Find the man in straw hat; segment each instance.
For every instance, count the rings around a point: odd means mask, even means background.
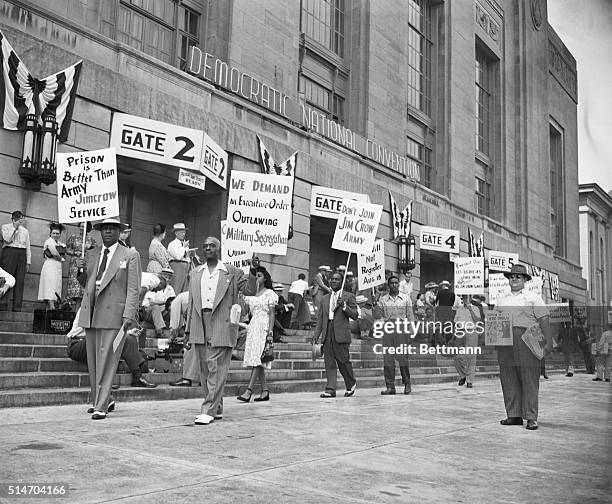
[[[331,268],[326,265],[322,265],[318,267],[318,272],[315,276],[313,282],[313,286],[311,294],[315,308],[315,310],[318,310],[318,306],[325,295],[331,292],[327,276],[330,271],[331,273]]]
[[[495,308],[499,312],[509,313],[513,336],[513,346],[497,346],[500,377],[507,417],[499,422],[503,425],[523,425],[523,419],[527,420],[527,430],[537,429],[540,362],[521,338],[527,329],[535,325],[539,326],[545,338],[544,356],[552,353],[552,338],[549,320],[549,312],[540,295],[525,291],[525,282],[532,279],[523,264],[514,264],[509,272],[503,274],[508,278],[511,290],[510,294],[499,299]]]
[[[170,264],[174,272],[173,287],[177,294],[188,289],[188,277],[195,250],[190,248],[190,241],[185,239],[188,229],[183,222],[174,223],[173,230],[176,238],[168,244],[168,251],[171,257]]]
[[[101,233],[103,247],[89,254],[87,262],[82,258],[78,258],[77,265],[82,272],[77,278],[84,290],[78,326],[85,328],[86,336],[87,356],[93,407],[89,411],[93,413],[92,420],[105,419],[108,411],[115,408],[109,408],[112,381],[122,352],[125,337],[119,339],[119,330],[123,327],[126,331],[136,326],[141,275],[140,255],[136,251],[120,246],[118,242],[122,223],[116,218],[107,218],[93,227]]]

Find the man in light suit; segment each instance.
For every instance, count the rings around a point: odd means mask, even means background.
[[[351,336],[349,318],[358,319],[358,312],[355,297],[352,293],[340,292],[343,276],[338,272],[334,272],[330,279],[331,291],[322,298],[320,308],[317,312],[317,323],[313,343],[317,343],[320,336],[322,341],[327,382],[325,390],[320,397],[329,398],[336,396],[337,374],[338,368],[344,380],[346,387],[345,397],[350,397],[355,393],[356,383],[350,358],[350,350]]]
[[[93,227],[101,233],[103,247],[90,254],[87,263],[82,258],[77,261],[80,272],[77,278],[85,290],[80,312],[79,326],[85,329],[87,354],[93,408],[89,410],[94,420],[106,418],[107,412],[114,410],[114,402],[110,398],[112,381],[117,369],[125,340],[125,336],[113,347],[120,328],[124,327],[126,331],[136,326],[141,273],[140,255],[136,251],[120,246],[118,242],[121,227],[120,220],[109,217]]]
[[[231,265],[225,265],[219,260],[220,252],[220,241],[214,237],[207,237],[203,246],[205,263],[190,274],[188,312],[185,339],[193,344],[200,364],[200,375],[204,398],[201,408],[201,414],[196,417],[195,424],[204,426],[222,418],[223,408],[223,392],[231,361],[232,349],[236,345],[238,325],[230,324],[230,313],[232,305],[239,303],[239,292],[245,287],[247,279],[241,270]]]

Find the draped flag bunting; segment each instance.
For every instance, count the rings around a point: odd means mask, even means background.
[[[59,141],[63,142],[67,140],[72,116],[78,82],[82,65],[82,60],[64,70],[40,80],[32,76],[6,39],[4,35],[0,30],[0,61],[1,65],[0,84],[0,127],[11,130],[23,130],[25,126],[25,118],[27,114],[36,114],[39,120],[48,115],[54,115],[59,129]]]
[[[298,152],[297,151],[281,164],[276,165],[270,153],[266,148],[261,139],[257,134],[258,149],[259,151],[262,168],[263,173],[290,176],[295,177],[295,172]]]
[[[482,232],[477,240],[475,239],[475,235],[472,233],[470,228],[468,226],[468,257],[484,257],[484,232]]]
[[[411,200],[401,213],[391,193],[389,190],[391,215],[392,215],[394,238],[396,241],[401,236],[407,237],[411,234],[412,205],[413,201]]]

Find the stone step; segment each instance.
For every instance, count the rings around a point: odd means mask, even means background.
[[[14,331],[16,332],[0,332],[0,344],[17,344],[48,345],[67,345],[68,339],[66,335],[58,334],[50,334]]]
[[[20,312],[4,311],[0,311],[0,327],[3,327],[3,322],[7,321],[16,322],[29,322],[31,325],[33,322],[33,312],[28,312],[24,311]]]
[[[82,404],[87,405],[89,389],[83,387],[47,389],[42,388],[11,390],[0,390],[0,408],[15,407],[28,407],[67,404]],[[146,389],[134,387],[124,387],[112,392],[118,403],[118,410],[122,401],[157,400],[166,400],[196,398],[202,398],[201,387],[172,387],[163,385],[153,389]],[[312,392],[317,394],[323,390],[326,383],[325,379],[279,381],[268,383],[271,394],[290,392]],[[411,377],[413,390],[421,384],[440,383],[451,383],[456,381],[456,375],[420,375],[415,373]],[[384,388],[384,379],[381,372],[378,376],[358,377],[357,396],[360,388]],[[224,390],[224,396],[228,398],[234,397],[243,392],[245,388],[245,383],[228,383]],[[476,374],[476,386],[479,378],[491,378],[497,376],[499,372],[484,372]],[[343,392],[341,376],[339,382],[338,396],[342,398]]]
[[[42,345],[0,344],[0,357],[15,357],[24,358],[28,357],[37,358],[48,358],[67,357],[67,345]]]
[[[4,332],[32,332],[33,328],[33,321],[0,321],[0,329]]]

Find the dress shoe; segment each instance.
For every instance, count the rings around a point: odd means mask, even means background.
[[[113,384],[111,387],[112,390],[118,390],[120,387],[120,385],[118,384]]]
[[[218,414],[214,416],[214,420],[221,420],[223,419],[223,415],[222,414]]]
[[[94,411],[94,413],[92,415],[92,419],[95,420],[105,419],[107,415],[107,413],[100,411]]]
[[[214,417],[207,414],[200,414],[202,415],[198,415],[193,422],[197,425],[207,425],[213,422],[215,418]]]
[[[333,392],[326,391],[320,394],[321,399],[322,398],[335,398],[337,393]]]
[[[90,414],[94,413],[95,409],[93,407],[89,407],[91,408],[88,408],[87,413]]]
[[[569,377],[573,377],[573,372],[569,372],[564,376]]]
[[[467,388],[473,388],[473,384],[471,383],[467,383]]]
[[[135,387],[150,388],[156,388],[157,384],[152,383],[148,381],[143,377],[141,376],[140,378],[132,380],[131,386]]]
[[[252,394],[252,390],[249,388],[247,388],[245,392],[241,395],[237,397],[237,400],[244,402],[250,402]],[[248,391],[248,396],[247,394]]]
[[[536,430],[538,429],[538,425],[536,420],[527,420],[526,430]]]
[[[107,409],[109,413],[115,411],[116,405],[115,401],[114,400],[110,400],[109,404]]]
[[[544,374],[542,375],[544,379],[549,379],[549,376],[546,374]]]
[[[344,397],[350,397],[354,395],[356,388],[356,381],[353,386],[345,392]]]
[[[465,377],[461,378],[458,382],[458,386],[463,386],[466,382],[466,378]]]
[[[603,381],[601,378],[597,377],[595,378],[593,378],[592,381]]]
[[[269,401],[270,397],[269,391],[268,390],[264,390],[259,397],[255,398],[254,401],[257,402],[265,401]]]
[[[192,386],[192,382],[190,379],[182,378],[178,380],[169,384],[171,386],[191,387]]]
[[[405,385],[404,388],[404,394],[407,395],[411,393],[411,384],[409,380]]]
[[[523,425],[523,419],[520,417],[508,417],[508,418],[501,420],[499,424],[507,426],[512,425]]]
[[[381,391],[381,395],[394,395],[396,394],[396,390],[391,388],[387,388],[386,390]]]

